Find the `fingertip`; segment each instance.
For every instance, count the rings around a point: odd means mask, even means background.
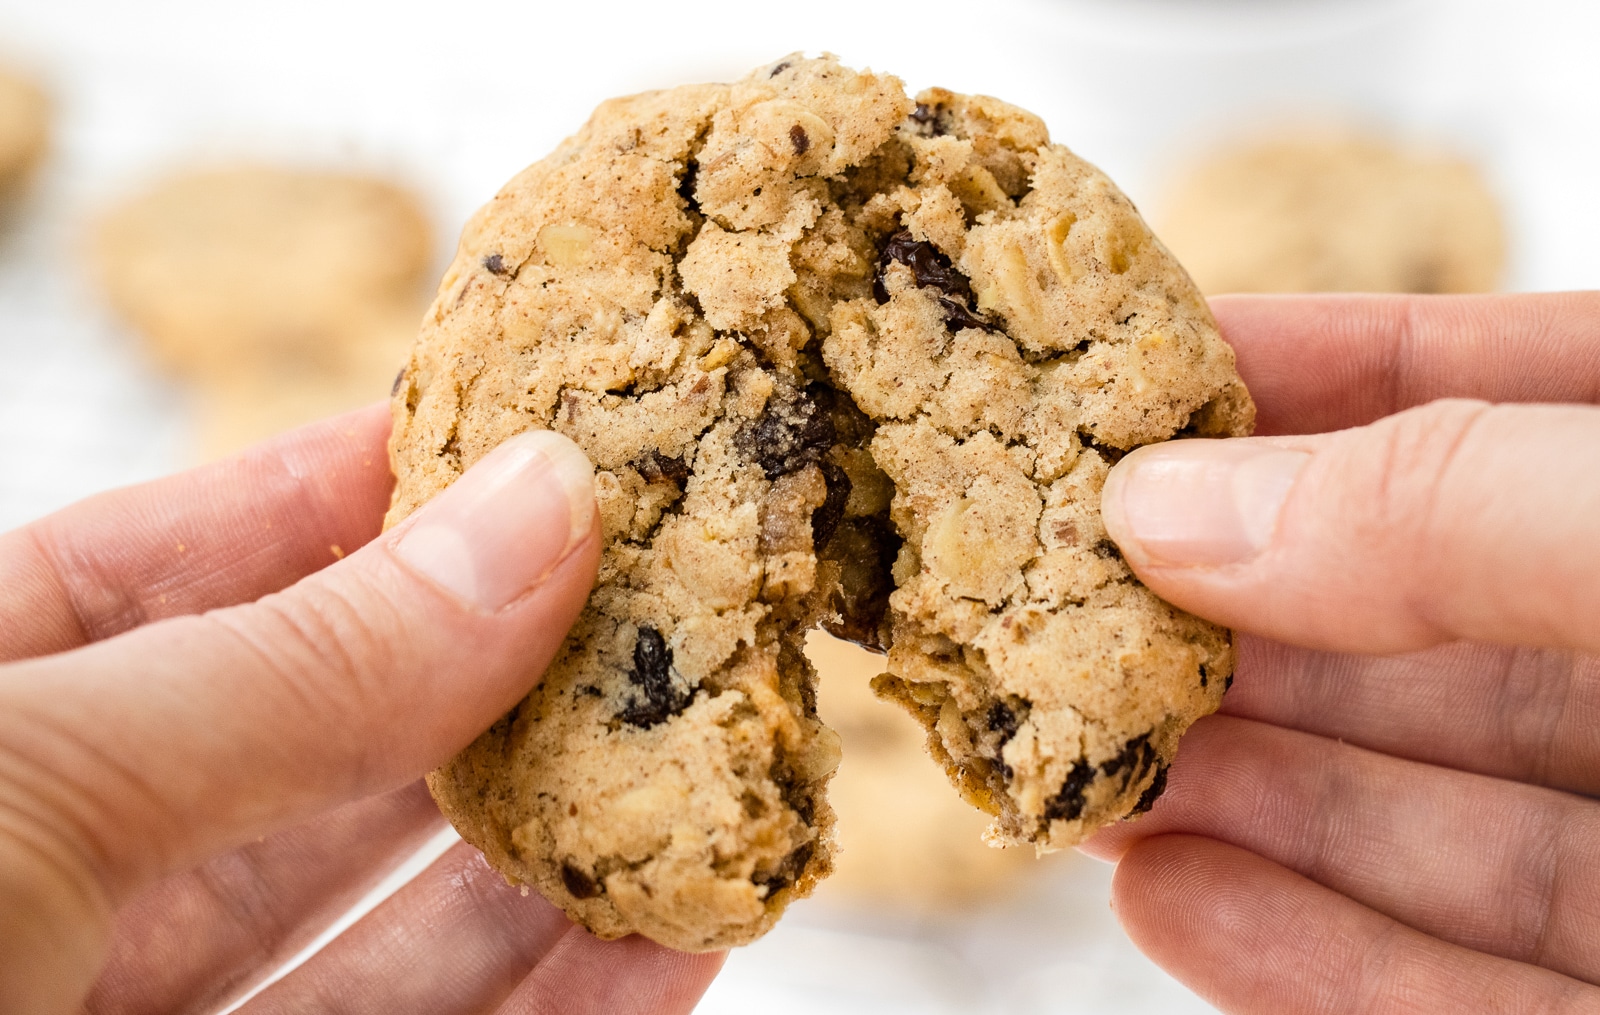
[[[1220,440],[1194,439],[1151,445],[1133,451],[1112,469],[1102,493],[1102,513],[1108,532],[1135,569],[1165,569],[1212,568],[1247,563],[1267,548],[1277,532],[1279,516],[1291,490],[1312,456],[1305,451],[1248,439]]]
[[[1214,939],[1217,923],[1229,924],[1241,916],[1239,909],[1251,908],[1240,888],[1250,882],[1249,864],[1241,863],[1247,857],[1260,865],[1267,863],[1233,847],[1195,835],[1164,834],[1142,838],[1131,844],[1118,863],[1111,882],[1112,907],[1123,930],[1142,953],[1193,987],[1205,969],[1209,940]]]
[[[1139,447],[1112,466],[1107,475],[1101,493],[1101,517],[1108,534],[1131,565],[1144,563],[1145,556],[1127,517],[1125,498],[1125,487],[1127,479],[1138,464],[1129,461],[1145,449]]]
[[[414,515],[413,520],[391,536],[387,545],[405,568],[472,608],[493,614],[541,583],[594,532],[598,524],[592,463],[572,441],[554,432],[536,430],[517,435],[497,447]]]
[[[1075,847],[1078,852],[1100,862],[1114,865],[1118,863],[1130,845],[1137,837],[1127,822],[1121,822],[1101,828]]]

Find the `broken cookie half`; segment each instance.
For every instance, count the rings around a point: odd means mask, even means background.
[[[675,948],[698,951],[751,941],[830,870],[832,816],[823,789],[838,759],[837,737],[819,722],[803,634],[816,626],[888,654],[877,688],[924,722],[931,747],[965,797],[995,817],[992,839],[1057,849],[1150,803],[1187,725],[1216,708],[1233,669],[1228,633],[1164,604],[1134,579],[1101,526],[1098,496],[1109,466],[1129,448],[1174,437],[1246,434],[1254,410],[1202,298],[1110,180],[1049,139],[1039,119],[997,100],[931,90],[909,100],[897,79],[793,55],[735,84],[686,87],[610,101],[552,155],[521,173],[471,220],[395,393],[393,525],[509,436],[534,427],[566,433],[594,460],[604,543],[598,586],[555,661],[528,697],[428,780],[441,809],[508,879],[531,885],[603,938],[638,932]]]

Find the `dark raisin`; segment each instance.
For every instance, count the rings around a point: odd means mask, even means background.
[[[695,196],[695,191],[698,165],[696,161],[690,159],[686,164],[683,174],[676,189],[678,194],[687,204],[689,210],[696,213],[700,212],[700,206]]]
[[[822,627],[832,635],[874,651],[883,652],[887,646],[885,624],[890,594],[895,590],[891,571],[903,542],[886,517],[878,516],[845,518],[821,555],[841,564],[841,580],[829,603],[836,617],[823,620]]]
[[[1208,685],[1208,675],[1206,667],[1204,664],[1200,664],[1199,669],[1199,675],[1200,685],[1204,690]]]
[[[691,470],[681,457],[672,457],[664,455],[658,450],[653,449],[629,463],[648,483],[669,482],[681,490],[685,486]]]
[[[397,395],[405,379],[405,370],[403,367],[396,375],[391,387],[390,397]]]
[[[826,484],[826,493],[824,503],[812,511],[811,520],[814,550],[825,547],[834,534],[843,518],[852,487],[850,479],[844,469],[832,462],[824,460],[819,464]]]
[[[1085,804],[1084,792],[1094,777],[1095,769],[1085,761],[1079,761],[1073,766],[1056,795],[1046,802],[1044,816],[1046,821],[1063,820],[1075,820],[1081,815]]]
[[[835,441],[836,431],[830,414],[805,392],[795,392],[788,395],[774,395],[769,401],[761,417],[736,434],[735,443],[745,456],[760,466],[768,479],[772,480],[797,471],[809,464],[820,461],[823,454]]]
[[[769,79],[777,76],[777,75],[791,66],[791,61],[783,61],[776,65],[769,74]]]
[[[873,288],[875,298],[879,304],[887,303],[889,297],[884,281],[890,264],[899,263],[909,267],[917,286],[936,289],[948,323],[959,327],[998,331],[998,327],[973,312],[969,306],[972,294],[969,280],[954,267],[950,259],[932,243],[916,240],[909,230],[900,230],[889,237],[881,247]]]
[[[1130,814],[1142,814],[1148,812],[1152,807],[1157,798],[1164,792],[1167,781],[1168,771],[1166,766],[1161,766],[1156,769],[1156,774],[1150,785],[1139,798]]]
[[[767,898],[794,883],[802,874],[814,854],[814,844],[809,842],[796,849],[785,857],[776,870],[766,874],[758,874],[751,879],[754,884],[768,889]]]
[[[944,109],[942,105],[930,105],[920,102],[909,115],[911,119],[921,127],[928,129],[918,132],[926,136],[942,136],[949,133],[943,117]]]
[[[1003,331],[998,326],[976,315],[962,303],[949,296],[940,296],[939,301],[945,313],[946,323],[956,329],[968,328],[993,332]]]
[[[815,802],[806,785],[798,781],[792,768],[780,750],[768,771],[768,776],[778,788],[780,796],[786,806],[793,810],[805,825],[810,826],[814,821]]]
[[[789,136],[796,156],[804,156],[810,147],[810,139],[802,126],[797,124],[790,127]]]
[[[1014,709],[1008,704],[1002,701],[996,701],[989,708],[986,719],[988,729],[999,734],[996,757],[993,759],[1006,783],[1010,782],[1014,774],[1013,769],[998,754],[1015,735],[1021,722]]]
[[[618,716],[621,721],[637,727],[648,729],[682,712],[693,699],[693,694],[675,687],[671,676],[672,651],[659,631],[652,627],[643,625],[639,627],[633,654],[634,667],[628,676],[630,683],[642,691],[642,695],[633,696]]]
[[[1139,780],[1156,757],[1154,749],[1150,744],[1150,733],[1146,732],[1127,741],[1117,755],[1100,765],[1100,771],[1108,777],[1124,773],[1122,781],[1124,788],[1131,782]]]
[[[823,410],[827,412],[833,421],[836,432],[836,443],[852,448],[864,448],[869,444],[875,432],[875,426],[871,419],[857,407],[849,396],[827,386],[815,386],[809,392]]]
[[[1019,720],[1014,710],[1006,703],[1002,701],[996,701],[989,708],[986,721],[988,729],[1000,733],[1000,743],[1003,747],[1016,733],[1019,726]]]
[[[568,860],[563,862],[561,869],[562,881],[568,892],[575,898],[582,900],[594,898],[601,894],[602,888],[596,879]]]
[[[496,252],[485,256],[482,261],[483,266],[492,273],[498,276],[504,276],[511,273],[504,261],[502,254]]]
[[[936,288],[948,295],[964,298],[971,296],[970,284],[965,276],[955,270],[949,258],[930,242],[916,240],[909,230],[902,229],[889,236],[880,249],[875,293],[879,303],[887,302],[888,296],[882,285],[883,276],[891,263],[901,263],[911,269],[915,282],[919,286]]]

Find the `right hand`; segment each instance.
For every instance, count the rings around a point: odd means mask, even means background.
[[[1106,524],[1139,577],[1171,603],[1239,630],[1237,682],[1218,715],[1200,721],[1183,742],[1165,794],[1146,818],[1101,833],[1086,850],[1117,864],[1112,903],[1129,936],[1153,959],[1222,1010],[1237,1013],[1591,1012],[1600,1010],[1600,598],[1600,407],[1600,296],[1228,298],[1214,307],[1260,409],[1260,437],[1231,441],[1179,441],[1134,451],[1113,469],[1104,496]]]

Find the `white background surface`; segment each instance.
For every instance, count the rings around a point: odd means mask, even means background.
[[[320,164],[369,166],[402,176],[431,197],[445,240],[504,180],[576,128],[597,101],[617,93],[735,75],[792,50],[822,50],[902,76],[913,89],[932,84],[999,95],[1044,114],[1055,136],[1107,169],[1144,208],[1158,205],[1163,172],[1185,151],[1265,119],[1298,114],[1345,117],[1440,139],[1480,158],[1510,211],[1514,289],[1600,286],[1600,186],[1600,5],[1590,0],[1003,0],[903,3],[827,0],[784,5],[712,0],[649,3],[417,2],[410,0],[141,0],[0,0],[0,55],[32,67],[50,83],[60,106],[58,146],[32,197],[0,232],[0,528],[9,528],[94,491],[159,475],[189,462],[189,420],[182,393],[153,373],[93,299],[78,257],[85,221],[108,200],[169,165],[255,154]],[[1209,1010],[1136,954],[1117,929],[1105,905],[1109,871],[1082,859],[1064,863],[1028,902],[947,925],[850,918],[802,904],[770,937],[734,956],[702,1012],[1180,1012]]]

